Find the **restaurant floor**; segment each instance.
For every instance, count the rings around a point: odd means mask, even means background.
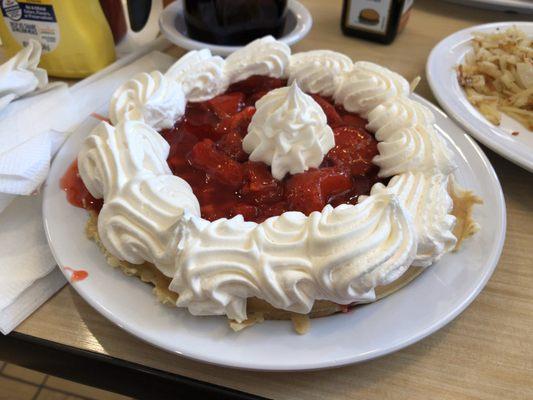
[[[7,364],[0,360],[0,400],[110,400],[128,400],[129,398],[124,396],[59,378],[28,369],[12,364]]]

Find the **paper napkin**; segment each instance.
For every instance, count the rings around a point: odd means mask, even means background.
[[[46,70],[36,67],[39,63],[42,49],[41,43],[33,39],[30,39],[27,46],[20,50],[16,55],[0,66],[0,110],[6,107],[10,102],[19,97],[43,88],[48,84],[48,78]]]
[[[25,196],[12,203],[0,216],[0,331],[6,335],[41,304],[66,283],[62,274],[50,274],[54,269],[56,265],[47,243],[42,222],[42,196]],[[35,282],[40,285],[34,286]]]

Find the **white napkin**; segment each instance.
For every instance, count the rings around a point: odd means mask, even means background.
[[[50,274],[56,265],[47,243],[42,222],[41,204],[42,200],[41,196],[25,196],[12,203],[0,216],[0,331],[6,335],[41,304],[66,283],[62,274]],[[37,287],[32,285],[38,283]]]
[[[28,45],[19,51],[16,55],[0,66],[0,110],[6,107],[10,102],[19,97],[43,88],[48,84],[48,78],[46,70],[37,67],[40,59],[42,48],[41,44],[37,41],[29,38]]]
[[[78,118],[77,113],[78,107],[67,86],[26,99],[18,100],[14,111],[9,106],[4,115],[0,114],[0,213],[16,195],[30,195],[38,189],[48,174],[51,158],[63,142],[71,128]]]
[[[48,172],[50,159],[65,137],[94,112],[106,113],[107,105],[112,94],[117,87],[137,73],[161,68],[166,69],[175,60],[169,56],[153,50],[166,48],[170,45],[164,40],[157,41],[122,59],[96,74],[74,85],[68,91],[65,87],[43,95],[42,99],[31,98],[26,107],[13,111],[8,106],[6,119],[0,114],[0,191],[8,191],[0,194],[0,207],[21,193],[28,194],[37,189]],[[42,226],[41,196],[21,196],[11,203],[0,215],[0,331],[6,335],[65,284],[65,280],[60,271],[54,268],[56,264],[47,245]]]

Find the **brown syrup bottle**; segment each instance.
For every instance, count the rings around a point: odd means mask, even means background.
[[[344,34],[387,44],[391,43],[403,29],[407,23],[414,0],[344,0],[341,21],[341,28]]]

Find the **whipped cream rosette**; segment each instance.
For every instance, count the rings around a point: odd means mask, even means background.
[[[409,98],[409,85],[403,77],[383,67],[367,62],[352,62],[347,56],[331,51],[313,51],[291,55],[289,48],[270,36],[253,42],[224,59],[211,55],[208,50],[190,52],[175,63],[165,74],[141,74],[119,88],[113,97],[110,113],[114,127],[103,122],[87,138],[78,158],[81,177],[92,196],[105,199],[97,225],[100,241],[112,256],[132,264],[152,263],[168,280],[168,289],[177,294],[176,306],[187,308],[193,315],[225,315],[239,322],[248,319],[247,304],[249,298],[260,299],[276,309],[304,314],[311,313],[317,299],[343,305],[373,301],[379,288],[394,283],[412,266],[427,267],[453,249],[457,240],[453,232],[456,219],[452,214],[453,202],[448,189],[455,165],[452,154],[434,126],[434,117],[426,107]],[[367,129],[377,138],[379,154],[373,161],[380,169],[379,176],[391,178],[387,185],[376,184],[367,196],[361,196],[358,204],[329,205],[308,215],[293,211],[271,217],[260,223],[245,221],[242,215],[210,221],[201,218],[199,203],[186,181],[172,174],[166,162],[170,148],[157,131],[183,116],[185,103],[203,101],[223,93],[229,85],[254,75],[288,78],[289,86],[270,91],[259,100],[242,145],[252,161],[262,161],[270,166],[274,177],[278,179],[319,166],[336,141],[322,109],[307,92],[333,97],[339,105],[368,119]]]
[[[135,120],[142,121],[155,129],[159,129],[168,128],[174,125],[175,121],[182,115],[185,109],[185,95],[181,86],[173,80],[166,77],[158,71],[154,71],[150,73],[140,73],[117,89],[111,99],[109,111],[109,117],[112,123],[115,124],[122,120]]]
[[[259,100],[256,104],[257,111],[254,115],[248,128],[248,132],[243,141],[243,148],[250,156],[250,161],[261,161],[271,166],[272,174],[276,179],[281,180],[288,173],[294,174],[306,171],[310,168],[319,166],[327,153],[335,144],[332,130],[327,124],[327,119],[322,109],[312,97],[302,92],[295,82],[291,86],[273,90]]]
[[[352,70],[353,66],[352,60],[343,54],[327,50],[316,50],[307,52],[297,53],[291,56],[289,68],[289,83],[297,82],[299,86],[304,92],[313,93],[317,93],[327,97],[333,96],[335,90],[342,78],[342,76]]]

